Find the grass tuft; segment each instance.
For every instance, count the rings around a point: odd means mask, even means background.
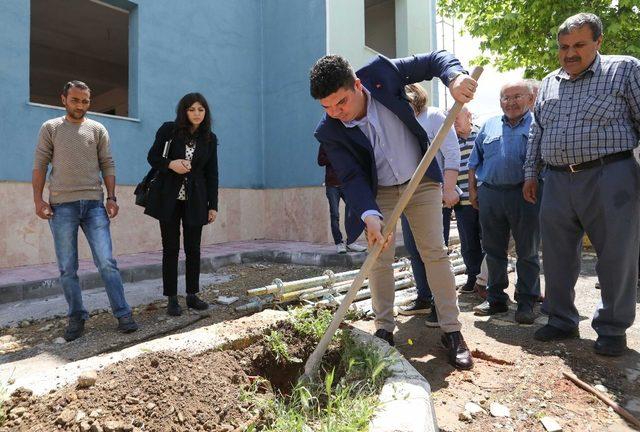
[[[254,407],[262,412],[262,423],[247,429],[252,432],[287,432],[291,431],[314,432],[349,432],[366,431],[374,412],[378,405],[378,394],[386,378],[390,375],[389,367],[394,360],[381,354],[373,347],[359,343],[346,332],[342,332],[337,339],[340,355],[339,363],[334,367],[323,365],[319,380],[315,382],[299,382],[287,396],[277,394],[275,398],[260,392],[258,383],[247,390],[244,397],[254,403]],[[303,335],[319,340],[324,333],[332,317],[331,312],[327,310],[316,311],[306,309],[292,311],[291,321],[296,331]],[[269,336],[270,349],[283,358],[287,358],[278,333],[273,330]]]

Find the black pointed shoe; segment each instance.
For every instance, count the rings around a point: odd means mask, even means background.
[[[594,350],[596,354],[607,356],[620,356],[624,354],[627,349],[626,335],[614,336],[606,336],[602,335],[598,336],[594,344]]]
[[[396,344],[394,344],[394,340],[393,333],[388,331],[384,329],[378,329],[373,335],[385,341],[392,347]]]
[[[205,310],[209,308],[209,304],[206,302],[202,300],[195,294],[187,294],[186,299],[186,301],[187,307],[192,309],[199,310]]]
[[[440,340],[447,350],[448,362],[457,369],[466,370],[472,369],[473,365],[473,359],[471,353],[468,348],[460,331],[445,333]]]
[[[179,316],[182,314],[182,310],[178,302],[178,297],[176,296],[169,296],[168,298],[167,309],[167,314],[170,316]]]
[[[554,326],[547,324],[537,330],[534,334],[534,339],[545,342],[557,340],[561,340],[579,337],[579,331],[577,327],[573,329],[569,330],[563,330]]]

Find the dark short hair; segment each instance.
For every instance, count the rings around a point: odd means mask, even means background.
[[[81,81],[77,80],[73,80],[66,83],[63,88],[62,94],[66,97],[70,88],[77,88],[81,90],[86,90],[90,92],[88,93],[92,93],[88,85]]]
[[[203,133],[207,141],[210,137],[211,127],[212,122],[210,108],[205,98],[201,93],[193,92],[183,96],[178,103],[176,109],[176,114],[175,125],[176,133],[182,136],[186,136],[190,134],[191,123],[188,118],[187,111],[193,104],[197,102],[201,104],[205,110],[205,115],[203,120],[198,127],[195,133],[199,135]]]
[[[315,99],[322,99],[334,93],[341,88],[353,88],[356,79],[353,70],[347,60],[338,55],[327,55],[318,60],[311,69],[310,74],[310,94]]]
[[[590,13],[580,13],[567,18],[559,27],[557,36],[569,34],[572,31],[587,25],[591,28],[594,42],[603,34],[603,27],[602,22],[597,15]]]

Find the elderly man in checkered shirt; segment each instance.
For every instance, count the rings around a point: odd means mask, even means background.
[[[600,55],[598,51],[602,42],[602,22],[593,14],[580,13],[567,19],[559,28],[557,35],[561,68],[551,73],[543,80],[534,110],[535,118],[528,142],[523,193],[528,202],[535,202],[537,187],[536,175],[542,161],[546,164],[540,214],[547,302],[549,313],[548,324],[537,330],[534,337],[538,340],[547,341],[578,337],[579,314],[574,304],[574,287],[579,274],[581,241],[585,231],[595,248],[598,258],[596,269],[600,283],[602,300],[591,323],[598,335],[594,347],[596,354],[618,356],[627,350],[625,330],[631,326],[635,318],[638,247],[640,240],[640,169],[632,154],[640,139],[640,61],[632,57]]]

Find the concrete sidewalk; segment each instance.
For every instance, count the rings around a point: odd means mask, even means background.
[[[366,258],[366,253],[355,253],[337,254],[334,245],[305,242],[260,240],[222,243],[203,247],[201,251],[201,273],[213,273],[217,269],[226,265],[264,261],[269,262],[329,267],[333,266],[346,267],[357,267],[363,263]],[[56,263],[42,265],[0,269],[0,304],[43,298],[62,293],[59,281],[59,273]],[[121,255],[116,258],[124,283],[129,283],[161,278],[162,251],[153,251],[144,253]],[[93,262],[87,259],[79,262],[78,276],[83,290],[87,290],[102,287],[103,283]],[[401,256],[406,255],[401,236],[398,236],[396,255]],[[179,273],[184,275],[184,256],[182,251],[179,260]]]

